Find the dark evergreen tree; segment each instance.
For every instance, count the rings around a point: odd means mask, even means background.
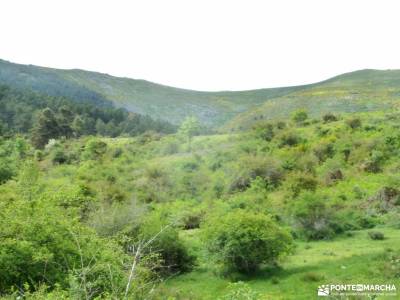
[[[32,144],[37,148],[43,148],[47,144],[50,139],[59,137],[60,131],[56,118],[53,111],[49,108],[45,108],[39,115],[37,122],[34,127],[32,131]]]

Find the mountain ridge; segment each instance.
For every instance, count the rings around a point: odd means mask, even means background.
[[[55,96],[63,96],[71,98],[77,101],[91,101],[105,106],[110,105],[121,107],[133,112],[151,116],[156,119],[166,120],[177,125],[187,116],[196,116],[204,125],[225,130],[230,130],[249,127],[253,122],[249,120],[258,114],[256,120],[265,119],[281,118],[289,115],[295,109],[303,108],[310,109],[312,114],[317,115],[328,111],[332,105],[337,107],[333,111],[363,111],[368,98],[372,104],[377,104],[377,97],[388,99],[393,102],[395,97],[386,95],[388,90],[395,89],[400,93],[400,70],[385,70],[365,69],[341,74],[325,80],[310,84],[239,91],[200,91],[169,86],[142,79],[133,79],[126,77],[116,77],[106,73],[94,72],[76,68],[72,69],[57,69],[32,65],[17,64],[0,59],[0,83],[7,84],[19,88],[25,88]],[[361,104],[358,98],[355,102],[342,105],[353,93],[361,90],[365,101]],[[311,100],[316,100],[317,110],[312,108]],[[378,91],[380,95],[372,96]]]

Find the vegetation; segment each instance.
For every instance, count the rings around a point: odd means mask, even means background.
[[[257,119],[256,123],[243,131],[217,134],[202,125],[201,118],[189,117],[175,134],[173,126],[109,106],[95,97],[85,101],[3,86],[1,90],[0,185],[0,299],[179,299],[309,299],[315,297],[317,286],[329,282],[399,283],[400,181],[399,173],[400,113],[396,108],[373,112],[325,113],[319,116],[304,108],[291,111],[292,118],[277,120]],[[322,83],[336,88],[335,80]],[[344,78],[354,83],[354,76]]]
[[[279,256],[289,252],[292,242],[290,234],[281,229],[268,216],[241,211],[229,213],[207,222],[204,229],[206,245],[210,257],[214,257],[217,264],[221,264],[230,271],[233,270],[250,274],[255,272],[259,268],[261,264],[274,263]]]

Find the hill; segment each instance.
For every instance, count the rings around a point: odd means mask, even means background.
[[[105,105],[112,103],[118,107],[123,107],[133,112],[151,116],[156,119],[162,119],[178,124],[187,116],[196,115],[204,125],[215,126],[221,125],[236,115],[263,103],[268,99],[283,96],[302,87],[277,88],[235,92],[202,92],[175,88],[141,80],[114,77],[106,74],[77,70],[63,70],[39,67],[31,65],[22,65],[0,60],[0,83],[11,85],[20,88],[28,88],[54,96],[63,96],[75,99],[79,101],[87,100]]]
[[[71,70],[66,70],[47,68],[30,65],[22,65],[0,60],[0,82],[17,88],[25,88],[50,95],[67,97],[79,101],[88,101],[97,105],[122,107],[132,112],[150,116],[155,119],[166,120],[174,124],[178,124],[186,117],[192,115],[197,116],[204,125],[216,128],[221,127],[223,131],[229,131],[248,128],[255,122],[261,119],[273,119],[286,118],[294,111],[301,108],[307,109],[312,116],[318,116],[327,112],[354,112],[373,111],[397,107],[400,93],[400,70],[361,70],[337,76],[322,82],[300,86],[239,91],[203,92],[176,88],[162,85],[143,80],[116,77],[105,74],[75,69]]]
[[[340,75],[325,81],[304,87],[301,89],[289,94],[270,99],[263,104],[248,111],[240,114],[235,117],[222,128],[225,130],[238,130],[248,128],[256,122],[260,120],[283,119],[287,117],[296,110],[301,109],[306,109],[312,116],[317,117],[328,112],[346,113],[372,111],[384,110],[398,107],[400,96],[400,70],[362,70]]]

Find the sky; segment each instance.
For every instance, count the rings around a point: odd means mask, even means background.
[[[0,58],[14,62],[66,69],[77,68],[106,73],[116,76],[144,79],[171,86],[205,91],[228,90],[242,90],[271,87],[296,85],[320,81],[342,73],[366,68],[385,69],[400,69],[400,1],[382,0],[215,0],[48,0],[0,0]]]

